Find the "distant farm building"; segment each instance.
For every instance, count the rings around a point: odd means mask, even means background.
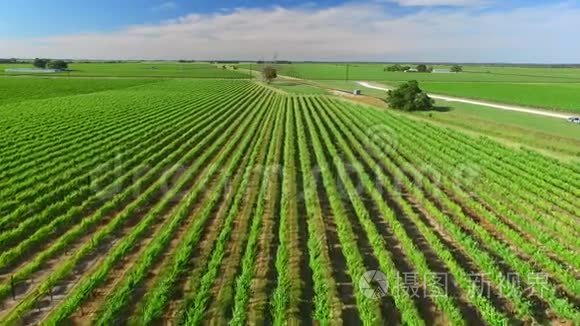
[[[453,72],[448,69],[433,69],[432,73],[455,73],[457,72]]]
[[[54,73],[61,72],[64,70],[58,69],[45,69],[25,68],[9,68],[4,70],[7,73],[37,73],[41,74],[46,73]]]
[[[410,69],[405,70],[405,72],[418,72],[418,70],[414,68],[410,68]]]

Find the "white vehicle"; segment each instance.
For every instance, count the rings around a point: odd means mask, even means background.
[[[569,121],[573,123],[575,123],[580,124],[580,117],[569,117],[568,120]]]

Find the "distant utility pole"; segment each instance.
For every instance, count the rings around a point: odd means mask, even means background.
[[[346,76],[345,81],[348,81],[349,79],[349,65],[347,62],[346,67]]]

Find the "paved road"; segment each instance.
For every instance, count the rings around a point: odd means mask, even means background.
[[[470,104],[488,107],[505,110],[527,113],[544,116],[555,118],[567,119],[573,115],[570,114],[546,111],[541,109],[526,108],[526,107],[511,105],[499,104],[476,100],[470,100],[472,99],[454,97],[432,94],[427,94],[431,97],[435,99],[442,100],[450,102],[457,102]],[[365,87],[375,89],[387,91],[391,88],[380,86],[373,85],[367,82],[359,81],[358,84]]]

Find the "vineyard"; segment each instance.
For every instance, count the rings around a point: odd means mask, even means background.
[[[484,325],[580,323],[580,167],[493,142],[326,95],[290,95],[248,80],[169,80],[88,94],[0,105],[0,325],[32,325],[95,324],[99,325],[210,324],[328,324]]]
[[[98,92],[108,90],[125,88],[150,83],[157,81],[153,79],[105,79],[101,80],[95,79],[80,79],[58,78],[12,78],[0,77],[0,105],[25,101],[82,94]]]

